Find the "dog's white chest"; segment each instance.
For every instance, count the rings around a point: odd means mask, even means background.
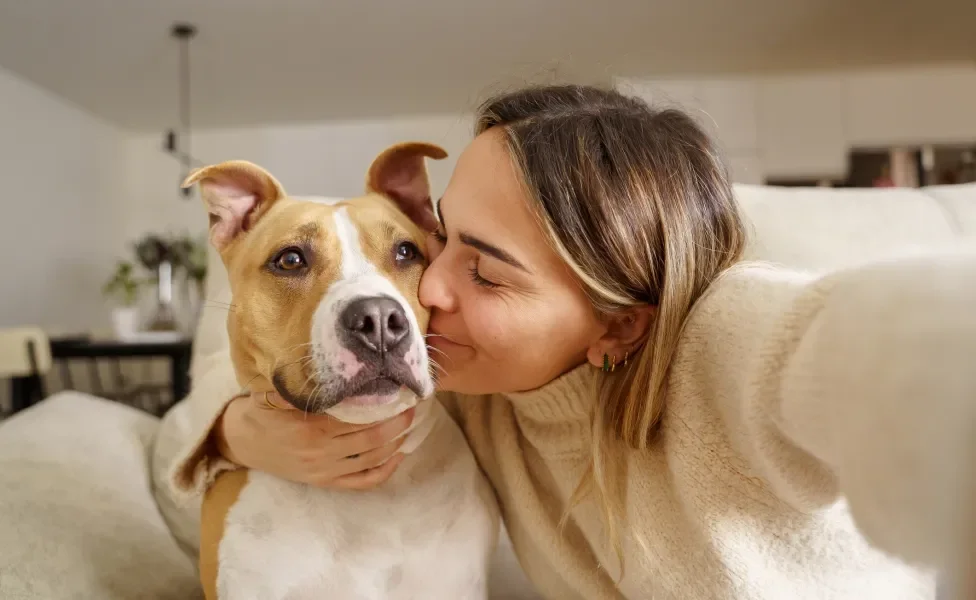
[[[353,600],[448,600],[481,600],[486,597],[485,571],[497,527],[496,518],[478,491],[481,476],[469,455],[463,454],[440,475],[422,482],[369,492],[345,492],[319,489],[287,482],[254,471],[227,517],[220,549],[219,598],[286,600],[337,598]]]

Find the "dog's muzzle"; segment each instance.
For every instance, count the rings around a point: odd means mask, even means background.
[[[353,299],[341,310],[336,324],[337,336],[343,346],[361,363],[362,367],[347,383],[343,392],[346,396],[383,396],[395,394],[399,388],[406,387],[421,395],[423,390],[408,360],[409,350],[415,344],[405,307],[398,301],[388,296],[378,295]]]
[[[346,283],[333,288],[319,306],[312,323],[312,361],[303,363],[301,367],[315,370],[309,375],[293,372],[290,378],[283,367],[274,376],[273,383],[283,398],[298,408],[314,412],[322,412],[342,402],[361,408],[387,405],[400,397],[405,388],[418,397],[424,397],[432,392],[433,383],[426,358],[424,339],[408,303],[394,293],[387,293],[378,289],[390,283],[377,279]]]

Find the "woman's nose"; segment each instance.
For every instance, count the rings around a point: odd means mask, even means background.
[[[442,253],[434,258],[422,276],[419,287],[418,296],[421,305],[428,309],[437,309],[450,312],[454,310],[456,303],[450,285],[450,280],[447,276],[446,262]]]

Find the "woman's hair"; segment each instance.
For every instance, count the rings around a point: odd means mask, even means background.
[[[662,414],[666,379],[686,317],[709,284],[741,257],[746,234],[724,164],[710,138],[694,120],[680,110],[651,108],[645,101],[613,91],[589,86],[559,85],[527,88],[488,99],[477,112],[476,135],[493,128],[501,130],[532,206],[551,245],[571,268],[597,311],[607,316],[632,307],[650,304],[656,308],[647,340],[628,363],[604,378],[593,417],[593,448],[591,464],[566,513],[589,492],[595,492],[609,528],[608,535],[622,563],[621,528],[626,520],[626,458],[611,458],[614,447],[648,448]]]

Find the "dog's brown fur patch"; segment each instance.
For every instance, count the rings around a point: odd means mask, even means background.
[[[217,600],[217,584],[220,542],[223,536],[227,514],[232,506],[236,503],[243,488],[248,482],[248,471],[244,469],[222,472],[205,493],[201,509],[200,550],[199,559],[199,576],[207,600]]]

